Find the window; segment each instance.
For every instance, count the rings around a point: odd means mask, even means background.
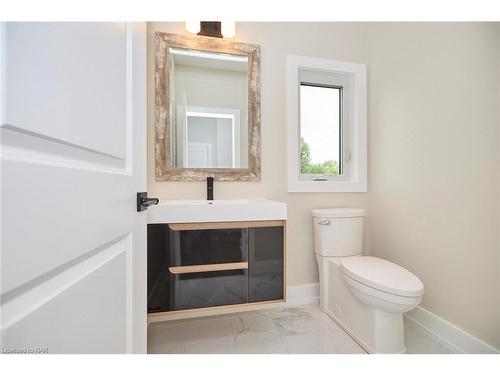
[[[315,83],[300,82],[300,89],[300,174],[301,178],[309,180],[322,179],[343,174],[342,168],[341,111],[342,87],[316,85]]]
[[[366,69],[365,65],[291,55],[288,59],[288,179],[288,192],[360,192],[367,191],[366,170]]]

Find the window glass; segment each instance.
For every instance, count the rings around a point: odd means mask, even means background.
[[[307,174],[331,176],[342,174],[341,143],[341,108],[342,88],[338,87],[301,83],[300,88],[300,174]]]

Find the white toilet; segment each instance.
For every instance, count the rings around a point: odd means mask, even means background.
[[[405,353],[403,313],[412,310],[421,302],[424,291],[423,283],[409,271],[398,265],[382,259],[370,256],[362,256],[364,209],[334,208],[332,209],[320,209],[312,211],[315,239],[315,251],[319,269],[320,285],[320,308],[339,324],[367,351],[373,353]]]

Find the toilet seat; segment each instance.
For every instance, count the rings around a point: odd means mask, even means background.
[[[368,256],[355,256],[343,258],[341,262],[341,270],[343,274],[358,283],[362,284],[367,287],[398,296],[405,297],[421,297],[424,293],[424,287],[422,282],[408,270],[394,263],[376,257]]]
[[[355,280],[344,274],[341,277],[358,299],[363,300],[366,304],[374,306],[389,312],[405,312],[413,308],[421,302],[423,296],[415,297],[407,297],[393,294],[370,287]]]

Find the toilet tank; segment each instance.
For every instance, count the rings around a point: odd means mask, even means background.
[[[365,209],[341,208],[332,208],[328,209],[317,209],[312,211],[314,230],[314,244],[316,253],[323,256],[351,256],[361,254],[363,243],[363,226],[365,213]]]

